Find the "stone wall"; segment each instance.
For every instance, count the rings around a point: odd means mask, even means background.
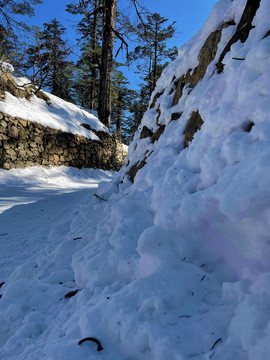
[[[43,126],[38,123],[10,116],[0,112],[0,168],[8,169],[15,168],[23,168],[29,166],[41,165],[44,167],[65,165],[80,168],[87,167],[104,169],[105,170],[119,170],[125,162],[126,154],[121,143],[113,136],[104,132],[98,132],[91,130],[99,137],[101,141],[91,140],[80,136]]]

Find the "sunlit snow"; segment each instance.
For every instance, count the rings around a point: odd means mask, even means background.
[[[0,283],[5,282],[0,289],[0,358],[4,360],[188,360],[268,360],[270,352],[270,152],[270,36],[264,37],[269,28],[270,2],[262,0],[246,43],[236,42],[224,59],[224,72],[218,75],[214,70],[218,57],[235,30],[234,26],[224,29],[215,60],[209,65],[206,75],[188,95],[188,88],[183,89],[183,96],[177,105],[171,110],[170,86],[174,75],[178,77],[197,64],[197,55],[208,34],[225,21],[233,19],[238,23],[246,2],[242,0],[219,0],[204,28],[179,51],[179,57],[165,70],[158,83],[154,94],[167,88],[158,101],[161,111],[159,122],[167,126],[162,136],[153,144],[150,138],[140,139],[139,131],[129,149],[128,162],[117,174],[95,170],[82,170],[62,168],[50,169],[35,168],[0,172],[2,212],[0,216]],[[205,123],[186,149],[183,145],[183,133],[191,112],[198,109]],[[152,152],[143,168],[139,170],[132,185],[127,172],[129,168],[145,157],[145,151]],[[148,126],[153,132],[157,129],[155,109],[148,109],[139,127]],[[104,349],[98,353],[96,343],[88,340],[79,346],[78,341],[88,337],[98,339]],[[171,112],[184,112],[179,120],[170,122]],[[251,121],[255,124],[250,132],[245,129]],[[232,59],[236,55],[246,59],[237,62]]]

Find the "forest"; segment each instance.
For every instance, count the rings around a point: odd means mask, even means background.
[[[66,5],[66,11],[75,17],[71,28],[76,34],[76,43],[69,42],[66,36],[67,30],[56,17],[40,26],[27,26],[27,17],[34,16],[36,5],[41,4],[43,0],[0,0],[0,61],[10,62],[18,75],[26,76],[36,88],[37,94],[42,88],[63,99],[74,103],[87,110],[96,112],[101,122],[107,126],[124,143],[129,144],[148,105],[149,100],[163,69],[177,56],[177,47],[168,47],[168,40],[173,38],[176,32],[175,23],[170,21],[157,12],[151,12],[138,0],[128,1],[129,11],[118,4],[117,0],[71,0]],[[135,70],[135,74],[140,80],[139,86],[134,86],[124,74],[124,69],[132,66]]]

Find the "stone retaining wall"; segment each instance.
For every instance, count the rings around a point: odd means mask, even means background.
[[[119,170],[125,162],[126,154],[121,143],[113,136],[104,132],[97,132],[92,130],[100,139],[101,141],[90,140],[81,136],[42,126],[41,124],[16,117],[15,118],[0,112],[0,168],[8,169],[15,168],[23,168],[29,166],[41,165],[44,167],[65,165],[80,168],[87,167],[104,169],[105,170]]]

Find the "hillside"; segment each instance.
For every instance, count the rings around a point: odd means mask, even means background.
[[[1,279],[0,321],[4,330],[0,333],[1,357],[5,360],[79,360],[83,359],[122,360],[209,360],[267,360],[270,350],[270,242],[270,192],[269,187],[270,161],[270,25],[269,21],[270,5],[269,0],[220,0],[214,7],[210,16],[202,30],[179,50],[179,57],[167,67],[159,80],[141,124],[130,147],[126,163],[110,182],[108,174],[98,174],[97,179],[107,181],[85,197],[79,196],[74,207],[66,207],[67,196],[62,202],[64,215],[57,219],[61,211],[54,215],[51,227],[43,214],[39,216],[45,224],[40,237],[36,234],[24,239],[31,255],[27,258],[27,250],[19,259],[19,266],[13,262],[14,245],[7,247],[5,278]],[[43,209],[43,203],[28,205],[32,215],[38,209]],[[79,344],[80,340],[90,337],[99,340],[103,349],[91,340]],[[4,221],[3,233],[10,233]],[[51,207],[44,200],[45,211]],[[71,204],[76,196],[70,194]],[[18,180],[20,174],[16,173],[13,178]],[[14,230],[13,238],[20,234]],[[95,190],[99,197],[92,197]]]

